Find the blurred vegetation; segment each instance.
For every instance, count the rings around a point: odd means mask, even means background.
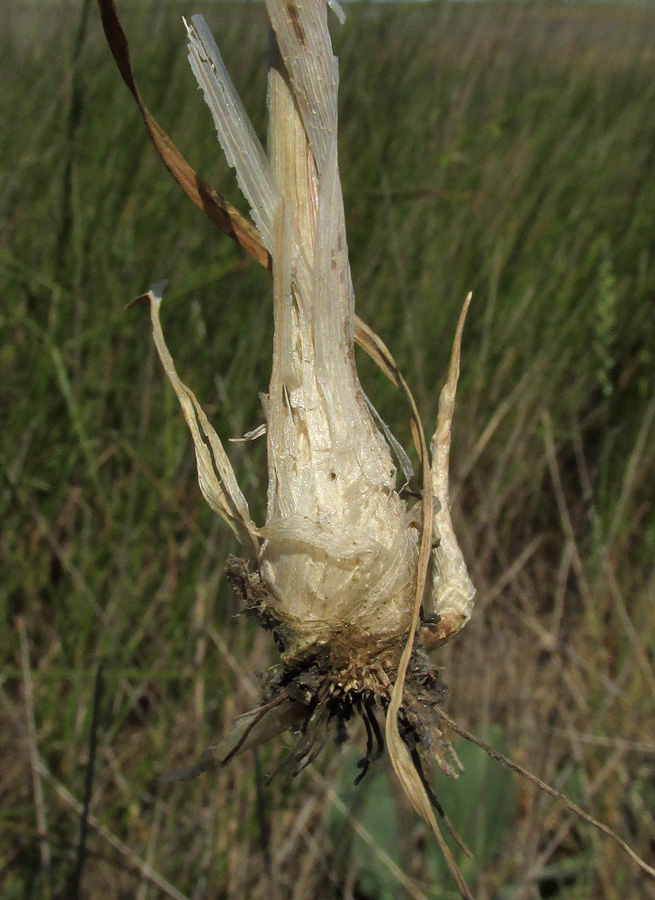
[[[176,363],[223,437],[238,436],[262,421],[258,394],[268,383],[272,332],[270,280],[192,207],[160,165],[102,38],[94,3],[38,3],[1,3],[0,269],[3,291],[0,319],[2,513],[0,608],[0,896],[14,900],[72,896],[97,666],[105,663],[91,823],[80,896],[226,898],[453,897],[425,830],[397,796],[382,763],[360,785],[368,804],[344,786],[358,736],[299,778],[263,781],[285,752],[282,741],[188,785],[160,785],[156,776],[187,764],[258,697],[258,676],[274,658],[269,639],[243,619],[221,575],[233,543],[199,496],[190,436],[153,353],[147,314],[124,306],[156,279],[170,278],[163,321]],[[454,439],[454,516],[479,594],[474,620],[438,657],[451,688],[450,712],[617,829],[652,864],[655,857],[655,251],[655,10],[622,6],[484,4],[348,5],[346,26],[333,31],[341,66],[341,166],[358,311],[387,341],[414,390],[429,431],[461,302],[473,289]],[[455,783],[434,788],[477,856],[468,869],[476,898],[654,898],[653,885],[612,845],[458,743],[468,771]],[[258,4],[119,3],[144,100],[198,171],[243,208],[186,61],[181,13],[204,12],[260,135],[264,131],[267,36],[264,11]],[[265,446],[232,443],[231,456],[256,520],[265,509]],[[407,410],[382,377],[361,359],[364,387],[399,438],[409,445]]]

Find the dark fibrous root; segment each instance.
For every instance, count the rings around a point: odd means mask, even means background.
[[[342,716],[336,716],[336,726],[335,745],[340,749],[350,738],[348,731],[346,722]]]
[[[364,757],[357,764],[361,770],[354,783],[359,784],[368,771],[371,765],[384,755],[384,739],[375,712],[375,699],[367,694],[354,692],[341,697],[332,695],[329,699],[322,697],[312,697],[307,706],[307,714],[299,730],[297,741],[288,754],[269,777],[268,781],[293,764],[292,774],[294,778],[316,759],[327,743],[331,723],[335,725],[335,744],[340,748],[349,738],[347,723],[354,715],[358,715],[364,723],[366,734],[366,749]],[[289,697],[296,698],[300,695],[296,684],[287,692],[278,694],[276,698],[278,703]],[[270,701],[263,707],[264,715],[274,706]]]
[[[376,716],[374,706],[370,703],[364,705],[365,719],[370,725],[376,742],[376,748],[374,752],[367,754],[367,760],[369,765],[380,759],[384,754],[385,748],[383,735]]]
[[[355,715],[362,720],[366,735],[366,750],[358,765],[357,785],[364,779],[370,768],[385,753],[385,740],[378,719],[378,710],[386,716],[405,639],[404,635],[382,642],[370,634],[357,635],[353,626],[336,627],[333,634],[324,634],[315,643],[300,639],[293,622],[282,618],[274,599],[269,595],[260,573],[243,560],[231,559],[228,564],[228,578],[243,601],[246,613],[255,617],[264,628],[272,632],[281,655],[281,663],[270,671],[264,683],[264,703],[261,708],[264,717],[282,701],[300,711],[296,724],[297,741],[266,781],[286,770],[295,776],[313,762],[325,746],[332,727],[336,729],[335,742],[340,747],[348,738],[347,724]],[[423,761],[436,762],[445,775],[456,778],[456,771],[449,761],[459,764],[436,713],[447,699],[447,687],[422,647],[421,641],[416,641],[405,677],[403,701],[398,713],[399,734],[409,751],[412,763],[429,799],[454,841],[468,857],[472,854],[456,833],[428,781]],[[446,845],[439,841],[463,898],[471,896]],[[243,746],[243,736],[228,758]],[[258,716],[252,727],[262,719]]]
[[[355,782],[356,785],[366,773],[369,767],[373,754],[373,734],[371,724],[366,709],[362,706],[360,710],[366,732],[366,753],[364,758],[358,762],[358,766],[364,770],[362,772],[358,777]]]
[[[269,673],[264,686],[264,695],[268,705],[280,697],[307,710],[293,753],[295,772],[301,771],[326,743],[329,722],[336,723],[336,742],[339,747],[348,739],[347,722],[356,714],[362,719],[366,732],[366,753],[359,763],[358,783],[364,777],[371,765],[384,754],[385,743],[375,709],[386,712],[406,635],[380,642],[373,634],[358,635],[354,626],[343,625],[309,645],[300,641],[293,622],[282,618],[275,600],[269,593],[260,573],[244,560],[233,558],[228,561],[227,576],[235,591],[242,601],[246,613],[256,618],[265,629],[272,632],[281,654],[281,663]],[[398,723],[407,748],[422,747],[428,756],[434,757],[447,775],[456,776],[446,759],[452,758],[452,750],[433,711],[446,701],[447,686],[417,642],[408,671],[404,701]],[[242,747],[244,738],[232,751],[231,756]]]
[[[256,725],[274,708],[284,702],[285,698],[283,696],[279,696],[260,707],[257,714],[250,723],[232,749],[221,761],[221,765],[226,765],[240,750]]]
[[[354,784],[359,784],[386,749],[376,710],[387,713],[403,640],[379,646],[372,635],[357,643],[345,627],[309,645],[300,641],[291,622],[281,622],[259,574],[241,560],[231,560],[227,575],[244,602],[247,613],[255,616],[266,629],[272,631],[281,654],[281,663],[269,672],[264,684],[264,700],[259,709],[252,712],[247,726],[221,763],[226,764],[235,754],[258,739],[255,727],[267,736],[266,717],[270,715],[275,727],[270,734],[289,728],[298,735],[295,744],[270,775],[268,781],[285,769],[295,776],[312,763],[325,747],[332,727],[336,728],[335,741],[338,747],[348,740],[347,724],[355,715],[362,719],[366,735],[366,746]],[[453,721],[443,710],[447,697],[446,685],[419,643],[415,644],[406,674],[402,703],[398,711],[398,731],[427,798],[461,851],[470,857],[470,851],[456,833],[428,780],[425,764],[437,763],[445,775],[457,777],[451,761],[460,766],[446,733],[447,729],[482,748],[488,755],[536,785],[568,809],[615,841],[640,868],[655,878],[655,869],[643,861],[615,832],[516,763],[512,762]],[[463,899],[472,896],[432,816],[437,839]],[[196,766],[166,780],[191,778],[212,766],[209,756]]]
[[[380,742],[378,738],[378,748],[373,754],[373,729],[371,725],[371,719],[377,726],[377,720],[374,713],[366,703],[360,703],[359,708],[359,712],[366,730],[366,754],[357,764],[357,768],[362,770],[355,780],[355,785],[359,784],[368,771],[371,764],[378,758],[380,745]]]
[[[297,729],[297,740],[290,752],[294,776],[300,772],[315,759],[327,743],[331,726],[335,728],[334,741],[339,747],[349,739],[347,724],[355,715],[363,721],[366,737],[365,755],[358,761],[359,772],[354,784],[359,784],[374,763],[385,754],[385,741],[376,710],[386,711],[390,699],[383,679],[379,679],[379,689],[353,687],[342,689],[342,673],[331,669],[332,660],[322,646],[314,658],[305,657],[302,662],[285,660],[268,674],[264,689],[267,700],[260,708],[260,712],[223,762],[228,762],[241,748],[251,730],[270,711],[282,702],[295,704],[306,711]],[[445,691],[444,683],[434,672],[430,675],[439,689],[431,697],[426,685],[425,661],[419,654],[408,679],[406,701],[400,715],[401,733],[410,751],[423,747],[428,756],[435,756],[446,774],[453,775],[453,768],[442,759],[451,749],[432,713],[434,706],[442,701]]]
[[[366,754],[357,764],[361,771],[355,779],[354,784],[358,785],[367,773],[370,765],[382,757],[384,753],[384,740],[376,717],[374,708],[372,702],[360,702],[359,707],[359,711],[365,727],[367,740],[366,747]],[[375,752],[373,749],[373,739],[375,735],[376,747]]]

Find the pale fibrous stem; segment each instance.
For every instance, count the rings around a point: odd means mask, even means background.
[[[186,24],[190,64],[212,115],[218,138],[250,209],[252,224],[197,176],[142,102],[131,71],[127,43],[111,0],[99,0],[105,33],[123,78],[135,98],[159,156],[193,202],[273,275],[274,343],[269,392],[262,397],[266,422],[268,481],[266,521],[255,524],[222,442],[192,391],[179,378],[159,321],[164,284],[154,285],[142,299],[150,302],[154,340],[162,365],[179,399],[194,442],[201,492],[243,546],[243,558],[229,560],[227,574],[246,611],[271,632],[280,652],[280,662],[265,678],[261,705],[239,717],[230,733],[195,765],[169,780],[190,778],[286,731],[296,735],[295,745],[284,763],[295,774],[315,760],[335,726],[337,742],[347,739],[347,724],[355,714],[363,720],[367,740],[358,781],[387,748],[397,776],[412,804],[432,828],[463,898],[471,895],[440,832],[434,813],[454,832],[428,781],[434,765],[453,778],[460,767],[444,730],[448,728],[478,742],[445,715],[446,686],[427,654],[455,637],[471,617],[475,592],[452,526],[449,501],[449,457],[463,327],[470,300],[467,296],[456,331],[446,383],[442,390],[430,454],[414,399],[387,346],[355,313],[337,151],[338,62],[333,55],[325,0],[265,0],[271,26],[268,84],[268,148],[262,148],[203,17],[195,16]],[[410,507],[398,489],[392,449],[408,477],[409,460],[362,392],[355,366],[355,340],[405,396],[423,479],[417,503]]]

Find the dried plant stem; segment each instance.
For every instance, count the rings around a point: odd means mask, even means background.
[[[655,869],[649,865],[634,852],[629,845],[608,826],[596,819],[579,806],[551,787],[519,764],[514,762],[492,748],[483,741],[457,723],[440,708],[436,714],[451,730],[482,749],[494,760],[500,763],[535,785],[542,791],[555,799],[566,808],[611,839],[645,872],[655,879]]]
[[[195,171],[183,156],[165,131],[144,105],[136,84],[131,66],[128,42],[117,15],[114,0],[98,0],[104,32],[120,73],[140,109],[150,138],[163,163],[178,184],[196,206],[203,211],[211,223],[240,246],[249,257],[265,268],[272,270],[272,257],[257,230],[242,213],[214,191]],[[355,341],[387,375],[389,379],[406,393],[407,388],[390,353],[382,341],[360,317],[354,316]],[[147,300],[147,294],[136,298],[132,303]]]
[[[42,782],[42,773],[40,769],[35,717],[33,685],[30,665],[28,640],[23,621],[19,618],[17,624],[20,642],[26,712],[26,723],[36,816],[36,822],[40,838],[39,849],[44,877],[44,883],[47,898],[51,896],[50,881],[51,858]]]
[[[295,774],[310,764],[326,743],[331,721],[342,730],[352,714],[361,715],[368,735],[362,775],[382,749],[375,709],[384,711],[386,744],[395,771],[414,808],[431,826],[462,897],[471,897],[432,811],[443,812],[425,777],[433,763],[454,778],[457,760],[442,725],[466,737],[612,838],[649,874],[655,874],[615,833],[538,779],[460,728],[442,710],[446,687],[425,652],[454,638],[470,618],[475,593],[450,518],[449,454],[464,321],[471,297],[467,297],[460,317],[429,453],[415,401],[390,352],[374,331],[355,316],[337,154],[337,67],[327,25],[327,5],[321,0],[265,0],[270,20],[268,155],[261,146],[206,23],[197,15],[187,25],[190,63],[212,115],[220,142],[251,210],[254,226],[199,179],[142,103],[132,75],[126,41],[112,0],[99,0],[108,41],[122,75],[139,106],[151,138],[165,165],[195,203],[258,262],[273,270],[275,333],[271,381],[263,402],[267,423],[268,499],[265,525],[255,525],[221,442],[192,392],[178,377],[160,325],[161,285],[148,291],[156,348],[181,404],[195,444],[200,487],[207,501],[244,545],[246,559],[230,561],[227,574],[247,610],[274,634],[282,662],[268,674],[261,705],[238,719],[232,732],[183,775],[190,776],[289,729],[299,735],[287,762]],[[379,429],[358,380],[354,362],[354,341],[364,349],[409,401],[412,433],[423,475],[420,503],[410,509],[398,490],[387,428]],[[571,533],[574,565],[587,601],[588,588]],[[505,413],[504,408],[476,448],[476,454]]]
[[[87,820],[89,825],[135,869],[159,889],[166,896],[174,900],[189,900],[189,898],[169,882],[146,861],[141,859],[133,850],[97,819],[91,812]],[[34,763],[36,772],[39,778],[48,782],[57,797],[79,817],[84,813],[84,806],[53,774],[37,751],[35,751]],[[20,733],[29,741],[28,729],[21,720],[7,694],[0,685],[0,699]]]
[[[316,164],[289,82],[289,76],[280,53],[275,34],[271,29],[270,38],[270,55],[268,75],[268,151],[273,175],[292,219],[296,222],[300,245],[307,258],[312,260],[314,253],[314,239],[319,198],[319,187]]]

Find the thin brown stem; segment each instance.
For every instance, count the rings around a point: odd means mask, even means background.
[[[435,708],[436,715],[453,731],[465,739],[483,749],[490,757],[523,777],[538,787],[542,791],[555,799],[562,805],[611,839],[647,874],[655,879],[655,869],[638,856],[622,838],[608,826],[596,819],[565,796],[551,787],[529,771],[492,748],[479,738],[469,732],[453,720],[442,710]]]

